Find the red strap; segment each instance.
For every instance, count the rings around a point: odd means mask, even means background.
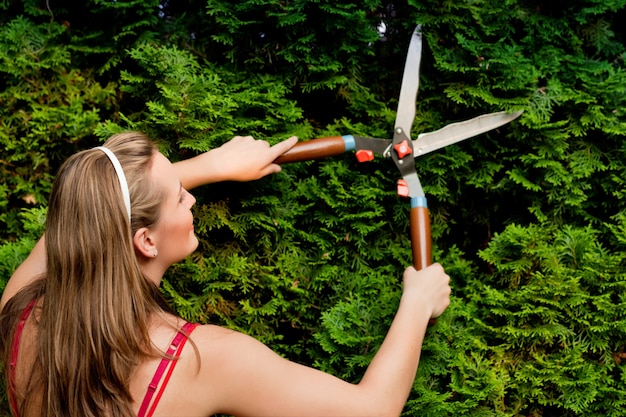
[[[155,410],[166,387],[172,373],[178,361],[170,359],[176,353],[181,352],[187,340],[187,337],[199,324],[186,323],[181,330],[176,335],[166,353],[167,357],[163,358],[160,362],[158,367],[150,383],[138,413],[138,417],[151,417]],[[147,411],[156,390],[169,364],[170,366],[153,404],[149,411]]]
[[[156,408],[178,361],[169,359],[175,354],[181,352],[186,342],[188,337],[199,324],[186,323],[181,330],[176,335],[166,353],[167,357],[162,359],[152,380],[148,387],[147,391],[137,417],[151,417]],[[8,393],[11,405],[15,416],[19,417],[16,395],[16,390],[15,375],[21,337],[26,323],[34,307],[36,300],[32,300],[23,311],[16,328],[13,339],[9,367],[9,386]],[[154,402],[147,415],[146,412],[158,385],[167,368],[167,373]],[[169,369],[166,367],[171,363]]]
[[[19,417],[16,395],[16,387],[15,378],[16,366],[19,353],[19,346],[23,330],[26,322],[37,300],[32,300],[23,311],[16,328],[13,339],[9,367],[9,386],[8,393],[12,409],[16,417]]]

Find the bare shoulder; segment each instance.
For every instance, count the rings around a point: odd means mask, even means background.
[[[194,386],[199,390],[196,394],[200,396],[205,402],[207,412],[220,414],[243,415],[255,409],[257,401],[256,395],[248,395],[242,399],[242,392],[251,392],[251,387],[266,385],[271,385],[271,380],[267,380],[263,375],[268,375],[271,369],[275,369],[287,361],[256,339],[243,333],[214,325],[203,325],[197,327],[192,334],[190,340],[197,346],[200,361],[194,380]],[[190,349],[186,355],[194,354]]]
[[[222,340],[226,338],[247,338],[251,337],[240,332],[223,327],[218,325],[210,324],[203,324],[197,326],[196,331],[195,329],[192,337],[212,340],[213,339]]]
[[[244,358],[251,355],[261,355],[278,356],[266,346],[255,338],[240,332],[215,325],[201,325],[196,328],[191,336],[191,340],[197,345],[201,358],[211,361],[215,361],[224,366],[228,366],[231,360],[235,363],[241,363],[243,354]]]
[[[234,389],[241,393],[236,387],[237,380],[245,379],[244,372],[250,369],[251,358],[258,357],[259,352],[274,354],[261,343],[251,337],[239,332],[214,325],[199,325],[191,333],[177,363],[176,370],[172,375],[171,382],[164,394],[158,409],[160,415],[212,415],[226,410],[225,401]],[[145,389],[158,364],[156,360],[141,366],[144,370],[141,375],[136,374],[137,378],[143,380],[137,386],[134,397],[141,398]],[[152,333],[154,343],[160,346],[167,345],[175,333],[171,331],[171,326],[163,326]],[[185,323],[179,319],[179,323]]]
[[[178,352],[175,369],[157,407],[155,416],[177,415],[204,416],[213,415],[220,410],[220,393],[218,388],[224,382],[221,370],[229,367],[229,360],[234,357],[227,352],[237,343],[236,339],[247,339],[248,337],[234,331],[214,325],[199,325],[190,334],[183,348]],[[186,323],[182,318],[167,314],[155,318],[150,331],[153,344],[161,352],[166,352],[177,332]],[[161,362],[161,356],[142,361],[134,373],[130,387],[137,411],[146,394],[146,389],[151,383]]]

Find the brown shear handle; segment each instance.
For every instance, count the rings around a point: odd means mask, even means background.
[[[295,146],[288,151],[277,158],[273,163],[280,164],[305,161],[319,159],[338,155],[344,153],[346,150],[344,139],[340,136],[327,137],[314,139],[297,143]]]
[[[413,262],[415,269],[419,270],[423,269],[432,264],[431,228],[430,225],[429,211],[427,207],[412,207],[410,213],[410,228]],[[428,325],[434,325],[436,322],[436,318],[431,318]]]

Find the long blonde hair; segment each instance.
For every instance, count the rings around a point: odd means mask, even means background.
[[[47,276],[27,291],[30,295],[17,298],[12,308],[5,309],[5,314],[23,309],[25,300],[38,294],[45,295],[38,324],[37,355],[26,393],[40,393],[40,410],[29,409],[28,394],[20,406],[20,416],[133,416],[129,383],[133,370],[144,357],[157,354],[150,341],[149,320],[154,314],[163,312],[166,308],[156,286],[142,274],[132,240],[134,232],[142,227],[150,227],[158,223],[163,191],[151,179],[150,170],[156,149],[152,141],[141,133],[129,132],[112,136],[105,144],[119,159],[127,179],[132,207],[130,225],[116,173],[109,158],[101,150],[87,150],[70,157],[57,174],[50,198],[46,228]],[[8,349],[3,347],[6,359]]]

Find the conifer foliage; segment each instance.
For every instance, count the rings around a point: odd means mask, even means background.
[[[427,335],[420,369],[404,413],[408,416],[626,416],[626,32],[626,0],[485,1],[277,0],[87,0],[78,5],[74,1],[2,0],[0,10],[0,290],[42,232],[50,184],[60,163],[74,151],[91,147],[118,130],[139,129],[158,139],[162,150],[174,161],[226,143],[234,135],[251,135],[274,143],[295,134],[302,140],[341,133],[390,138],[409,35],[417,23],[423,26],[424,46],[413,136],[488,112],[524,110],[519,120],[491,132],[417,159],[417,169],[430,202],[434,260],[443,264],[452,277],[453,303]],[[161,289],[172,305],[187,320],[222,324],[255,336],[286,357],[357,382],[381,342],[398,303],[402,270],[411,263],[407,202],[394,193],[398,172],[383,159],[360,165],[349,154],[322,161],[290,164],[280,174],[254,182],[214,184],[195,190],[199,251],[170,270]],[[9,415],[5,400],[0,415]]]

